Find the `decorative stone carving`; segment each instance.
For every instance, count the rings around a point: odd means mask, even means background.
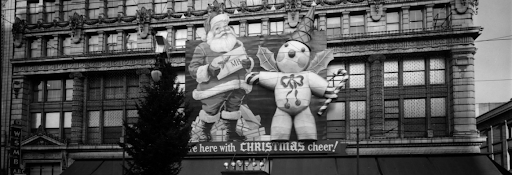
[[[23,42],[23,35],[25,32],[26,24],[25,20],[19,19],[21,18],[16,17],[12,27],[12,31],[14,43],[14,46],[18,48],[22,46]]]
[[[463,14],[465,13],[470,9],[473,11],[469,12],[476,15],[478,10],[478,6],[479,4],[478,0],[455,0],[455,6],[456,10],[459,14]]]
[[[79,14],[75,12],[72,16],[68,16],[70,17],[70,28],[72,32],[71,38],[73,42],[74,43],[76,44],[80,42],[82,34],[83,34],[84,16]]]
[[[142,39],[146,39],[149,34],[149,25],[151,18],[152,11],[150,8],[149,10],[144,7],[143,7],[139,10],[137,10],[137,22],[139,26],[138,34]]]
[[[302,6],[301,0],[286,0],[285,3],[285,9],[287,13],[288,17],[288,25],[293,28],[295,28],[300,21],[299,13]]]
[[[370,15],[373,21],[378,21],[384,16],[384,12],[383,8],[384,4],[384,0],[369,0],[368,5],[369,3],[370,9]]]

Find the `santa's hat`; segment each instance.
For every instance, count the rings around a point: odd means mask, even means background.
[[[209,14],[207,18],[204,23],[205,32],[208,33],[216,23],[222,22],[223,23],[227,23],[224,25],[228,25],[229,21],[230,20],[228,15],[224,13],[223,12],[222,8],[223,4],[217,2],[217,0],[216,0],[211,4],[209,4]]]
[[[303,18],[302,20],[297,27],[297,28],[291,35],[289,40],[293,40],[301,42],[305,44],[309,47],[311,48],[310,44],[309,46],[309,40],[310,42],[312,38],[311,33],[314,29],[314,18],[316,6],[315,2],[311,3],[311,7],[308,12]]]

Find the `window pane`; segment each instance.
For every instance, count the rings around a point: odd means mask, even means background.
[[[388,31],[399,30],[399,24],[398,23],[396,24],[387,24],[386,29]]]
[[[127,110],[127,116],[128,118],[133,117],[138,117],[138,111],[136,110]]]
[[[73,98],[73,80],[71,79],[67,79],[65,83],[66,83],[66,90],[65,94],[66,92],[65,96],[66,94],[65,99],[67,101],[71,101]]]
[[[389,23],[399,23],[399,12],[388,12],[386,18],[386,22]]]
[[[72,120],[72,112],[64,112],[64,128],[71,128]]]
[[[398,86],[398,73],[385,73],[384,76],[384,86],[388,87],[391,86]]]
[[[42,88],[44,83],[42,82],[44,81],[35,81],[33,87],[33,91],[34,89],[33,94],[34,102],[42,102],[43,100],[43,88]]]
[[[104,126],[108,127],[111,126],[122,126],[123,118],[123,111],[121,110],[114,110],[112,111],[104,111]]]
[[[363,63],[351,63],[350,66],[350,72],[348,73],[353,74],[364,74],[365,72],[365,64]]]
[[[384,64],[384,72],[398,72],[398,61],[385,61]]]
[[[248,6],[261,5],[262,4],[262,0],[248,0],[246,1]]]
[[[136,5],[132,5],[130,6],[126,6],[126,12],[125,12],[127,16],[135,16],[136,14],[136,10],[138,10],[138,7]],[[130,1],[132,0],[127,0]]]
[[[410,20],[411,22],[414,21],[419,21],[423,20],[422,11],[420,10],[410,10],[409,15]]]
[[[444,84],[445,82],[445,74],[444,70],[440,70],[438,71],[430,71],[430,84]]]
[[[45,118],[46,116],[45,124],[45,128],[59,128],[60,122],[60,113],[56,112],[54,113],[46,113]]]
[[[430,61],[430,69],[445,69],[445,62],[443,58],[431,58]]]
[[[407,86],[414,85],[424,85],[425,83],[424,73],[423,71],[421,72],[404,72],[403,75],[403,84]]]
[[[431,98],[431,116],[434,117],[439,117],[446,116],[446,109],[445,98]]]
[[[332,18],[327,18],[327,28],[340,28],[341,26],[341,17],[330,17]]]
[[[62,100],[62,81],[60,80],[48,80],[47,83],[47,101],[58,101]]]
[[[333,120],[345,120],[345,103],[343,102],[336,102],[329,104],[329,108],[328,106],[326,113],[327,111],[327,119],[328,121]]]
[[[201,40],[202,37],[206,37],[204,36],[206,35],[204,27],[196,27],[195,35],[195,39],[197,40]]]
[[[410,29],[419,29],[423,28],[423,22],[421,21],[417,21],[419,22],[411,22],[409,23]]]
[[[248,30],[249,36],[257,36],[261,34],[261,23],[252,23],[248,25]]]
[[[129,49],[136,49],[137,47],[137,39],[138,35],[137,32],[129,32],[131,33],[127,33],[127,35],[126,40],[127,38],[126,44],[126,48]]]
[[[352,101],[354,102],[350,102],[350,119],[366,119],[366,108],[365,101]]]
[[[365,86],[365,76],[363,75],[350,75],[349,79],[350,87],[351,88],[364,88]]]
[[[409,60],[404,60],[403,63],[404,64],[403,67],[404,71],[412,71],[425,70],[425,66],[424,61],[423,59],[411,59]]]
[[[408,99],[404,100],[404,118],[416,118],[425,117],[425,99]]]
[[[364,15],[356,15],[354,16],[350,16],[350,26],[364,26]]]
[[[357,138],[357,129],[359,129],[359,138],[365,138],[366,134],[366,109],[365,102],[363,101],[352,101],[354,102],[350,102],[350,130],[350,139],[354,139]]]
[[[339,69],[345,69],[345,65],[343,64],[330,62],[332,63],[329,66],[328,64],[327,71],[327,76],[332,76],[337,74]]]
[[[89,111],[88,114],[88,127],[99,127],[99,122],[100,112],[98,111]]]
[[[187,5],[187,1],[180,1],[182,2],[175,1],[175,6],[174,10],[177,12],[183,12],[188,10]]]
[[[33,129],[37,129],[41,124],[41,113],[32,113],[30,121],[31,123],[31,128]]]
[[[362,27],[350,27],[349,32],[352,33],[364,33],[365,32],[364,27],[365,26],[360,26]]]
[[[70,55],[71,53],[71,37],[65,37],[63,43],[63,54],[66,55]]]

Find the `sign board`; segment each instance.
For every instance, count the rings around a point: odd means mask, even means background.
[[[282,142],[253,141],[239,142],[202,142],[194,144],[189,151],[189,155],[210,154],[238,154],[236,155],[245,154],[303,154],[327,154],[348,155],[345,151],[347,144],[336,141],[326,140],[311,142],[302,142],[298,141]]]
[[[21,164],[21,128],[17,127],[11,127],[10,132],[10,145],[9,158],[11,174],[20,174],[22,173]]]

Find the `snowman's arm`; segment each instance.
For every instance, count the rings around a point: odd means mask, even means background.
[[[247,84],[252,84],[250,85],[258,84],[262,86],[270,89],[274,89],[276,87],[278,80],[279,75],[280,77],[280,73],[278,72],[252,72],[247,74],[245,80]]]
[[[313,95],[320,97],[332,98],[336,98],[337,97],[336,94],[333,94],[334,88],[328,88],[328,81],[323,78],[315,73],[309,72],[308,75],[308,80],[310,85],[310,89],[311,89]]]

